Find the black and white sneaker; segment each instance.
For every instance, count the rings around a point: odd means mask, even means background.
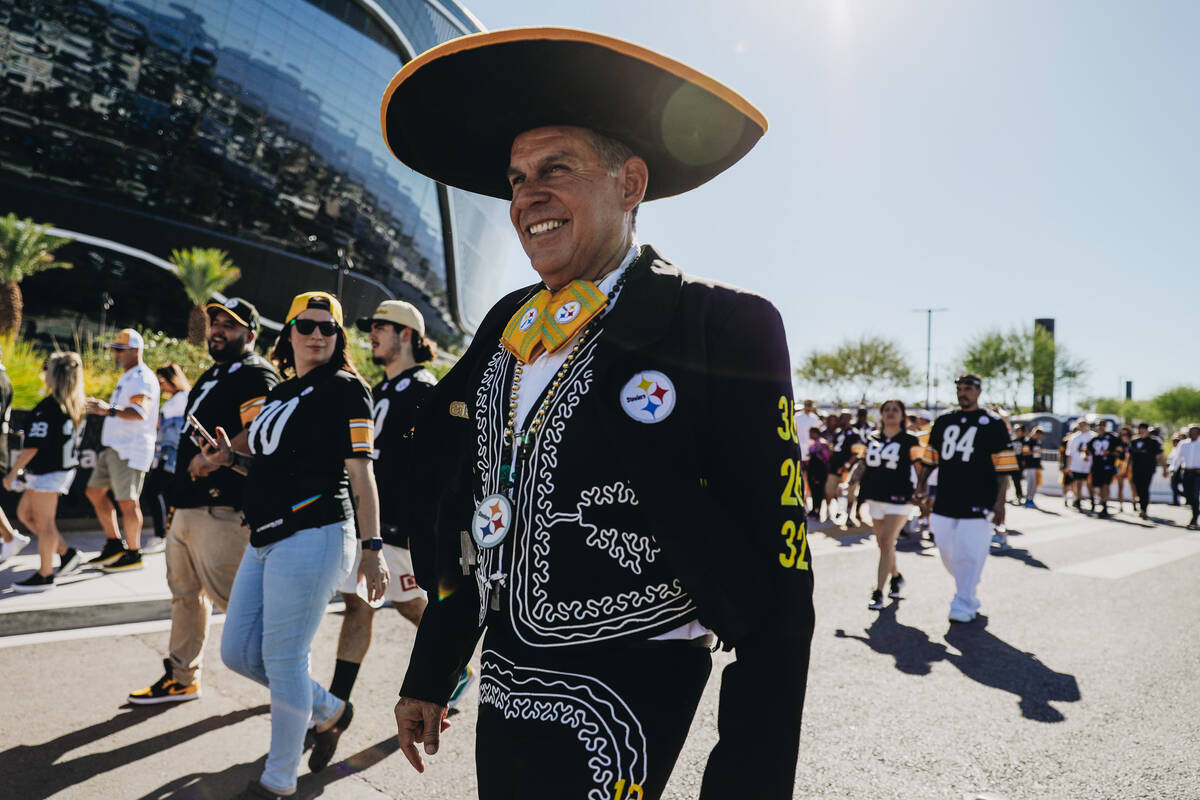
[[[883,594],[881,590],[874,590],[871,596],[871,600],[868,605],[868,609],[873,610],[881,610],[884,606]]]
[[[896,599],[901,599],[903,590],[906,582],[903,576],[899,574],[897,574],[890,579],[890,589],[888,595],[889,598]]]
[[[54,588],[54,575],[44,576],[35,571],[29,577],[22,581],[16,583],[12,585],[13,590],[19,593],[28,593],[43,592]]]
[[[69,548],[67,552],[60,557],[60,566],[55,576],[59,578],[68,576],[75,573],[82,567],[82,558],[78,551],[74,548]]]
[[[89,566],[100,567],[117,560],[125,551],[124,545],[120,539],[106,539],[104,546],[99,554],[86,562]]]
[[[142,556],[139,550],[132,550],[130,549],[123,552],[119,557],[101,567],[106,572],[118,572],[135,570],[139,570],[144,568]]]

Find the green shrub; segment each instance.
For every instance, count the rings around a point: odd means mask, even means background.
[[[41,376],[43,364],[46,354],[36,349],[30,342],[23,340],[14,340],[9,336],[2,336],[0,340],[0,346],[3,350],[3,362],[13,386],[13,408],[32,409],[45,393],[45,387]]]

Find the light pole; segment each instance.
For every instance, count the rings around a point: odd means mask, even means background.
[[[926,313],[927,317],[927,353],[926,376],[926,389],[925,408],[929,409],[931,400],[930,395],[931,373],[931,340],[932,314],[936,312],[944,312],[949,310],[946,308],[920,308],[912,310],[915,313]]]

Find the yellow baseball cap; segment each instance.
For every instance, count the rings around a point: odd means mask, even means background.
[[[314,291],[305,293],[295,296],[287,313],[284,323],[289,323],[307,309],[319,309],[329,311],[338,325],[343,327],[343,312],[340,302],[331,294],[321,291]]]
[[[120,331],[114,336],[113,341],[108,344],[108,348],[121,349],[144,349],[144,341],[141,335],[134,329],[127,328]]]
[[[398,300],[388,300],[380,303],[376,310],[370,317],[359,318],[356,322],[357,327],[364,332],[370,332],[372,323],[376,321],[389,322],[411,328],[423,336],[425,332],[425,326],[423,317],[418,309],[413,305],[407,302]]]

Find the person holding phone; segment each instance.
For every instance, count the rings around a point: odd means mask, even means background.
[[[245,429],[260,411],[269,391],[280,382],[275,366],[253,351],[261,319],[255,306],[242,298],[230,298],[205,306],[208,319],[207,348],[214,363],[200,375],[189,393],[175,459],[176,466],[166,489],[166,503],[171,509],[164,553],[168,585],[172,597],[170,638],[162,676],[155,683],[130,692],[128,702],[139,705],[194,701],[202,695],[201,670],[212,606],[223,612],[227,607],[234,579],[251,534],[242,520],[243,476],[207,463],[201,453],[204,429],[222,427],[238,446],[244,446]]]
[[[252,782],[240,797],[284,797],[294,794],[306,730],[314,721],[314,753],[328,764],[340,736],[353,720],[353,704],[338,698],[310,677],[310,648],[330,597],[352,568],[356,554],[355,519],[362,546],[360,569],[370,603],[384,596],[390,579],[381,551],[378,497],[373,474],[374,430],[372,395],[350,360],[341,304],[327,292],[308,292],[294,298],[272,356],[286,380],[271,390],[249,429],[247,451],[234,447],[222,426],[212,431],[218,447],[204,446],[207,461],[247,475],[244,507],[251,538],[233,585],[222,640],[221,656],[227,667],[270,688],[273,736],[261,779]]]

